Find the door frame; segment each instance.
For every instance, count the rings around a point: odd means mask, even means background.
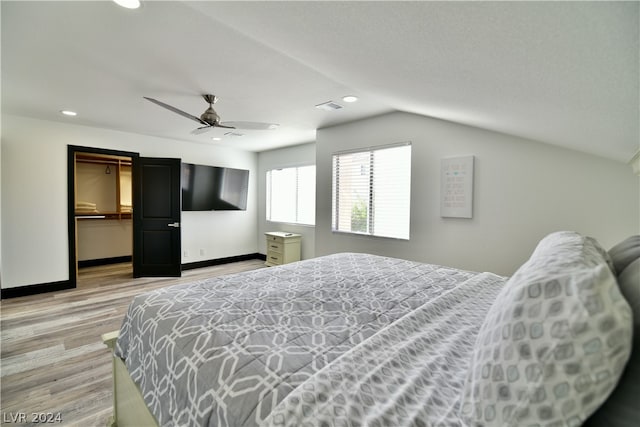
[[[67,153],[68,171],[67,177],[68,185],[68,244],[69,252],[68,256],[69,262],[69,288],[77,288],[77,278],[78,268],[76,247],[77,241],[76,230],[75,207],[75,153],[87,153],[131,157],[132,161],[140,156],[140,153],[90,147],[72,145],[68,145]],[[134,202],[132,199],[132,207],[135,212]]]

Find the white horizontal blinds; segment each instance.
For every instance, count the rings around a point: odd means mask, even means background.
[[[373,201],[374,223],[374,234],[379,236],[409,239],[410,223],[411,155],[411,144],[395,147],[376,150],[372,153],[374,158],[373,189],[374,197]]]
[[[266,216],[267,220],[275,222],[294,223],[310,225],[315,225],[315,165],[310,166],[287,168],[267,171],[267,185]]]
[[[316,169],[315,165],[310,165],[312,166],[297,167],[297,207],[296,222],[301,224],[314,225],[315,223],[315,207],[316,203],[315,198],[315,185]]]
[[[337,153],[333,155],[333,205],[332,230],[337,231],[366,234],[385,237],[409,239],[411,164],[411,145],[406,143],[400,145],[386,146],[365,151]]]
[[[288,168],[284,169],[272,170],[267,172],[267,178],[269,191],[267,197],[267,219],[276,222],[295,222],[296,202],[296,168]]]
[[[333,175],[334,179],[333,194],[333,216],[332,227],[334,231],[340,231],[369,234],[370,185],[371,173],[369,152],[362,152],[358,153],[340,154],[333,156]]]

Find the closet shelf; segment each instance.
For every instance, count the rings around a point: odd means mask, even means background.
[[[76,212],[75,217],[79,220],[113,220],[132,219],[132,212],[110,212],[80,213]]]
[[[75,157],[76,161],[80,163],[90,163],[110,165],[131,166],[132,164],[131,158],[118,156],[102,155],[97,155],[86,153],[77,153]]]

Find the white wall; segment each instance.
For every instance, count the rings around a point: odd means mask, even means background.
[[[2,288],[7,288],[68,280],[67,193],[67,145],[73,145],[136,152],[142,156],[180,158],[185,162],[246,169],[250,170],[249,196],[247,211],[219,212],[182,212],[182,249],[190,254],[182,258],[183,263],[247,254],[257,252],[257,206],[257,154],[221,146],[177,141],[103,129],[4,115],[2,119],[1,171],[2,195]]]
[[[2,181],[2,138],[0,138],[0,289],[2,286],[3,281],[3,277],[2,270],[3,272],[2,261],[2,226],[1,228],[2,220],[2,196],[1,198]],[[2,127],[2,119],[0,116],[0,134]]]
[[[406,113],[394,113],[340,126],[317,130],[316,158],[317,170],[315,256],[344,251],[366,252],[409,259],[478,271],[490,271],[509,276],[529,255],[541,237],[555,230],[573,230],[596,237],[606,249],[629,235],[640,232],[639,190],[640,182],[628,165],[507,135]],[[386,144],[412,140],[411,239],[406,241],[338,234],[331,232],[331,153],[340,150]],[[475,171],[473,219],[440,218],[440,158],[475,155]]]
[[[274,231],[285,231],[302,234],[301,247],[301,259],[307,259],[315,257],[315,227],[311,226],[272,222],[266,220],[266,171],[274,169],[307,165],[315,165],[315,160],[316,150],[315,143],[309,143],[273,150],[266,151],[258,153],[258,251],[263,254],[266,254],[266,241],[264,235],[265,232]]]
[[[77,220],[77,261],[97,260],[116,257],[131,256],[133,251],[133,245],[132,241],[133,233],[133,225],[131,219],[117,220],[89,220]]]

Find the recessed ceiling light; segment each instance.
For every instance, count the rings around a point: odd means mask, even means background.
[[[73,111],[67,110],[61,110],[60,113],[67,116],[77,116],[77,113]]]
[[[349,95],[348,96],[344,96],[342,99],[344,102],[353,103],[351,102],[355,102],[359,99],[358,98],[357,96]]]
[[[123,7],[130,9],[135,9],[139,8],[141,4],[139,0],[113,0],[115,3]]]
[[[219,137],[218,137],[212,137],[212,140],[217,141],[219,141],[223,139]]]

